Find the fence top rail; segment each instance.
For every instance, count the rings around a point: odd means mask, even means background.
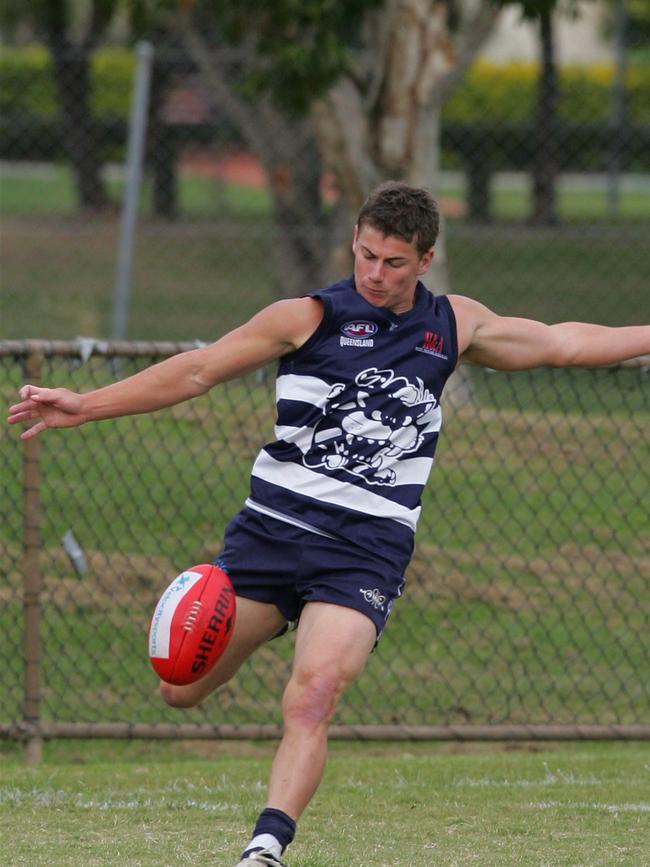
[[[135,358],[139,357],[162,358],[208,345],[202,341],[117,341],[80,337],[70,341],[36,339],[14,340],[0,340],[0,358],[5,357],[23,358],[34,355],[50,358],[55,357],[67,357],[78,358],[85,363],[92,355],[113,358]],[[611,368],[628,368],[639,369],[643,372],[650,372],[650,353],[606,367]]]
[[[167,341],[117,341],[80,337],[70,341],[36,339],[14,340],[0,340],[0,357],[26,357],[32,355],[40,355],[44,357],[74,357],[85,361],[93,355],[97,356],[133,358],[138,357],[166,357],[182,352],[205,346],[204,342],[198,340],[177,342]]]

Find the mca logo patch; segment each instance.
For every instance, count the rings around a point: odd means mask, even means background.
[[[444,353],[444,337],[433,332],[429,331],[425,331],[423,342],[420,346],[415,347],[417,351],[437,357],[446,360],[448,359],[448,355]]]

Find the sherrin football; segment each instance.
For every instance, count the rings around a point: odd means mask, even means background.
[[[161,679],[174,685],[185,685],[198,680],[210,670],[223,653],[231,637],[236,615],[235,593],[227,574],[216,565],[204,564],[194,566],[178,575],[163,593],[153,613],[149,631],[149,655],[152,666]]]

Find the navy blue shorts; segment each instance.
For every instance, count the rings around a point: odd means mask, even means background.
[[[332,603],[360,611],[373,621],[379,638],[390,613],[394,599],[401,595],[404,583],[403,570],[381,558],[341,540],[320,535],[245,507],[227,526],[224,537],[224,549],[215,562],[229,574],[237,595],[266,603],[274,604],[288,621],[296,621],[304,604],[311,601]]]

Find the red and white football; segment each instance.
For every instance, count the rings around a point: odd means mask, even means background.
[[[216,565],[204,564],[194,566],[178,575],[163,593],[154,611],[149,630],[149,655],[152,666],[161,679],[171,684],[184,685],[198,680],[210,670],[225,650],[232,634],[236,616],[235,594],[228,575]]]

